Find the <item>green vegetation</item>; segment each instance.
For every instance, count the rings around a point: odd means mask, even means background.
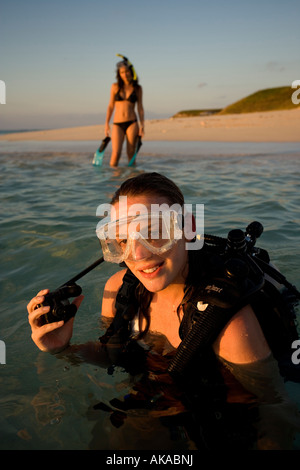
[[[291,98],[293,91],[292,87],[279,87],[277,88],[272,88],[258,91],[222,109],[187,110],[176,113],[173,117],[177,118],[180,117],[189,117],[202,116],[212,114],[233,114],[259,112],[281,110],[295,109],[295,104],[293,104]]]
[[[289,87],[277,87],[279,88],[274,88],[262,90],[250,95],[244,99],[240,100],[233,104],[228,106],[221,111],[220,114],[233,114],[254,112],[267,111],[282,110],[286,110],[295,108],[295,106],[292,102],[291,98],[293,90]]]
[[[222,110],[220,109],[204,109],[202,110],[184,110],[177,113],[173,116],[175,118],[184,117],[188,117],[203,116],[218,113]]]

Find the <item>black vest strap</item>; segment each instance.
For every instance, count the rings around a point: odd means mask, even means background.
[[[245,254],[234,258],[223,259],[214,255],[211,259],[212,265],[207,267],[207,277],[198,283],[199,285],[184,306],[185,315],[180,327],[180,334],[182,341],[173,360],[167,371],[174,377],[181,376],[187,366],[196,354],[204,351],[211,346],[222,330],[232,317],[236,313],[244,306],[250,302],[252,297],[264,286],[264,277],[262,272],[249,256]],[[208,305],[205,309],[198,310],[198,301]]]
[[[128,268],[123,278],[123,283],[117,294],[115,306],[116,306],[116,314],[111,324],[104,335],[99,338],[100,342],[106,344],[111,337],[115,334],[118,333],[121,339],[125,342],[129,339],[131,332],[130,322],[134,319],[138,308],[135,293],[136,288],[139,282]]]

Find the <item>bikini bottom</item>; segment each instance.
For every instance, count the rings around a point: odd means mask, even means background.
[[[115,123],[113,124],[116,125],[120,127],[123,131],[125,134],[127,130],[130,125],[138,121],[137,120],[137,119],[134,120],[127,121],[123,122]]]

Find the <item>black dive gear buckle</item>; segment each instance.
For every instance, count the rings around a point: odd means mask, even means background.
[[[79,296],[82,291],[81,287],[76,284],[76,281],[92,270],[104,261],[104,257],[102,257],[96,261],[64,284],[54,291],[49,293],[44,296],[45,298],[42,304],[38,304],[36,308],[50,306],[50,311],[40,317],[41,326],[42,325],[63,320],[65,322],[69,321],[73,317],[74,317],[77,311],[76,305],[69,302],[69,298]]]

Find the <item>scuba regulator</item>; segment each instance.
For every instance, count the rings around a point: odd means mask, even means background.
[[[76,305],[70,303],[69,298],[77,297],[81,294],[82,290],[80,286],[76,284],[76,281],[81,278],[104,261],[103,256],[95,262],[54,291],[46,294],[43,303],[36,306],[36,308],[50,306],[50,310],[40,318],[41,325],[56,322],[62,320],[66,322],[76,315],[77,309]]]
[[[57,322],[62,320],[66,322],[76,315],[77,308],[74,304],[70,304],[68,299],[71,297],[76,297],[80,295],[82,291],[81,287],[75,284],[71,285],[65,285],[46,295],[43,303],[38,305],[37,308],[41,307],[50,306],[49,312],[43,315],[40,320],[42,325],[49,323]]]

